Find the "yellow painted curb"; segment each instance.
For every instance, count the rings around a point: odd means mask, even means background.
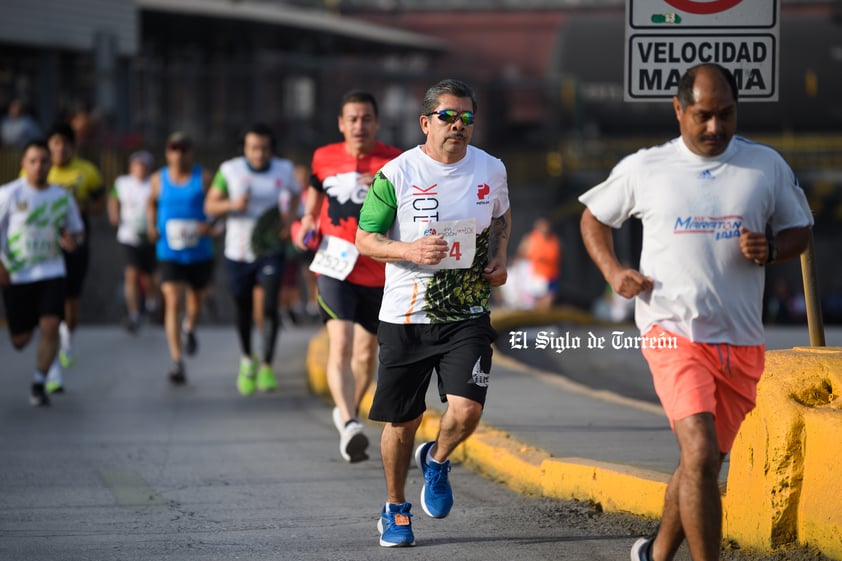
[[[543,463],[544,478],[543,497],[566,500],[573,499],[590,501],[601,506],[602,510],[628,512],[653,518],[660,517],[663,509],[664,497],[669,476],[664,474],[610,463],[578,458],[552,458]]]

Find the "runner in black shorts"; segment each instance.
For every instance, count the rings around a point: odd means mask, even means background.
[[[431,87],[425,95],[419,123],[426,138],[424,145],[408,150],[384,166],[375,176],[360,213],[356,244],[361,254],[386,262],[386,281],[379,316],[380,370],[369,418],[385,423],[380,443],[388,496],[378,523],[381,547],[414,546],[410,507],[404,492],[415,438],[426,408],[425,396],[434,368],[438,374],[439,394],[447,403],[436,438],[415,448],[415,459],[425,479],[420,498],[423,511],[433,518],[446,518],[454,503],[448,476],[450,454],[476,430],[482,414],[491,372],[491,344],[497,336],[490,324],[489,298],[492,287],[503,285],[507,279],[506,256],[511,221],[505,165],[498,159],[470,145],[477,104],[473,88],[457,80],[445,80]]]
[[[295,176],[293,163],[289,160],[275,156],[275,140],[273,130],[265,124],[255,123],[244,131],[241,138],[242,155],[227,160],[220,165],[205,201],[207,215],[225,220],[225,240],[224,255],[230,290],[235,306],[237,335],[240,346],[239,365],[236,382],[238,392],[246,397],[256,391],[268,392],[276,390],[278,386],[273,364],[280,326],[279,293],[284,272],[291,219],[297,211],[301,189]],[[259,353],[253,353],[252,342],[253,325],[257,327],[262,348]]]
[[[148,239],[146,209],[151,188],[150,176],[152,171],[153,158],[150,152],[138,151],[129,155],[129,173],[118,177],[108,199],[108,213],[111,224],[117,228],[117,241],[124,247],[126,260],[124,271],[123,291],[127,313],[126,326],[130,333],[135,333],[141,325],[141,303],[145,304],[146,313],[154,314],[157,310],[157,283],[154,275],[156,267],[156,248]]]
[[[64,190],[47,182],[47,174],[50,166],[49,151],[45,142],[30,142],[25,148],[22,160],[23,176],[16,181],[0,187],[0,286],[6,310],[12,344],[17,349],[22,349],[31,341],[36,326],[40,333],[35,373],[31,388],[30,401],[33,406],[49,405],[46,388],[47,375],[57,355],[59,347],[59,325],[65,313],[65,264],[62,254],[63,250],[71,254],[84,238],[82,220],[72,196]]]
[[[168,345],[173,365],[167,376],[172,384],[181,385],[187,383],[182,351],[191,356],[198,350],[195,329],[206,289],[210,281],[214,259],[211,235],[212,226],[204,212],[204,199],[210,184],[210,174],[193,161],[193,143],[185,133],[176,131],[168,137],[165,155],[167,166],[152,174],[150,193],[147,204],[147,224],[149,240],[156,243],[156,253],[161,273],[161,284],[164,301],[164,321]],[[181,320],[182,306],[186,312]]]
[[[350,463],[367,459],[368,440],[358,417],[359,406],[372,382],[377,361],[376,316],[380,303],[375,299],[385,280],[385,264],[359,254],[354,247],[359,211],[374,176],[382,166],[400,154],[400,150],[378,140],[379,121],[377,102],[372,94],[362,91],[353,91],[343,95],[338,118],[338,127],[345,140],[320,147],[314,153],[311,166],[312,174],[300,229],[293,243],[301,250],[313,249],[317,250],[309,270],[317,272],[320,312],[325,321],[329,342],[326,370],[329,389],[335,405],[332,414],[334,424],[339,434],[340,456]],[[323,244],[309,247],[306,241],[323,237]],[[327,263],[342,264],[342,271],[331,270]]]
[[[66,123],[55,123],[46,135],[52,163],[47,180],[49,184],[60,186],[73,196],[83,220],[86,234],[90,230],[89,215],[102,213],[105,203],[104,191],[101,173],[93,163],[76,156],[75,141],[75,131]],[[66,298],[64,319],[60,327],[60,348],[58,358],[50,369],[46,388],[49,393],[61,393],[64,389],[62,374],[62,368],[67,368],[75,362],[75,355],[73,345],[73,335],[81,316],[81,297],[90,259],[89,242],[87,238],[74,252],[64,252],[66,271]]]

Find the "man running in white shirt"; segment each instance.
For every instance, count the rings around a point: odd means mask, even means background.
[[[615,293],[635,300],[635,321],[643,336],[642,353],[652,373],[655,388],[678,441],[681,460],[666,489],[663,517],[656,535],[638,540],[631,549],[632,561],[671,561],[685,538],[694,561],[718,561],[721,544],[722,511],[718,477],[721,466],[747,413],[754,408],[757,384],[764,369],[765,351],[761,309],[766,265],[798,256],[807,246],[813,219],[804,194],[792,170],[776,150],[736,135],[738,88],[732,73],[720,65],[704,64],[690,68],[681,79],[673,104],[681,135],[668,143],[639,151],[621,160],[606,180],[579,197],[587,207],[581,219],[582,238],[590,255]],[[615,255],[611,231],[633,216],[640,219],[644,230],[639,271],[622,264]],[[670,341],[667,345],[646,346],[646,340]]]
[[[380,368],[369,419],[385,423],[380,443],[388,496],[378,524],[381,547],[395,547],[415,545],[405,487],[415,436],[426,408],[425,396],[434,368],[437,373],[440,398],[448,403],[436,440],[418,445],[414,457],[425,479],[421,492],[421,507],[430,517],[445,518],[454,502],[448,476],[451,452],[474,432],[482,414],[489,383],[493,342],[497,336],[490,322],[489,298],[491,287],[503,285],[507,277],[507,247],[511,223],[506,170],[502,161],[470,145],[477,105],[474,89],[459,80],[444,80],[426,91],[419,123],[427,141],[389,162],[377,174],[361,210],[356,242],[361,254],[386,262],[386,279],[379,319]]]
[[[72,252],[83,239],[84,226],[72,195],[60,187],[48,184],[47,178],[50,167],[50,152],[44,141],[32,141],[25,146],[22,159],[23,177],[0,187],[0,281],[12,344],[19,351],[30,342],[36,326],[41,333],[30,397],[32,406],[49,406],[45,384],[48,371],[58,352],[59,344],[59,324],[64,316],[65,284],[66,269],[62,251]]]
[[[205,213],[213,217],[226,217],[224,254],[229,286],[236,305],[237,330],[241,351],[237,388],[242,395],[251,395],[256,389],[263,392],[276,390],[277,383],[272,364],[279,327],[279,293],[284,270],[285,249],[292,217],[297,209],[301,189],[295,176],[293,162],[274,157],[275,141],[271,129],[261,124],[255,124],[245,132],[242,142],[244,155],[224,162],[217,173],[205,201]],[[255,314],[261,335],[262,353],[258,359],[252,355],[252,319]],[[255,287],[259,296],[254,298]]]
[[[129,155],[129,173],[118,177],[108,201],[108,213],[111,224],[117,227],[117,240],[124,247],[127,262],[124,271],[124,295],[127,311],[126,327],[130,333],[134,333],[139,329],[141,322],[140,299],[139,289],[142,290],[146,310],[151,313],[156,312],[158,287],[155,281],[156,255],[155,245],[150,242],[147,233],[147,204],[151,189],[150,179],[153,162],[152,154],[146,151],[140,151]]]

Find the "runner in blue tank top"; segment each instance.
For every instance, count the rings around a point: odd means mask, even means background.
[[[192,142],[184,133],[176,132],[169,136],[166,147],[166,166],[151,177],[151,191],[147,208],[150,240],[156,241],[156,249],[161,277],[161,286],[165,307],[165,328],[173,366],[168,375],[173,384],[179,385],[187,382],[182,356],[182,337],[186,354],[191,355],[198,349],[194,330],[206,288],[211,281],[214,263],[209,221],[204,212],[204,199],[210,184],[210,174],[193,162]],[[179,333],[179,319],[183,298],[186,305],[185,316]]]

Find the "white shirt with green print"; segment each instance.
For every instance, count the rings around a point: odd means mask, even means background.
[[[488,262],[489,228],[492,220],[504,215],[509,207],[506,169],[502,161],[473,146],[469,146],[466,156],[454,164],[444,164],[432,159],[418,147],[409,150],[385,165],[376,175],[360,213],[359,226],[364,231],[386,234],[393,240],[411,242],[424,235],[441,234],[448,243],[448,255],[440,266],[428,267],[406,262],[387,263],[384,291],[379,320],[400,325],[404,323],[421,324],[460,321],[477,317],[489,312],[490,285],[483,277],[483,270]]]
[[[226,218],[226,228],[224,252],[225,257],[235,261],[252,263],[256,258],[251,245],[252,232],[261,214],[269,208],[276,207],[282,213],[289,213],[293,203],[300,195],[301,189],[295,176],[294,165],[290,160],[273,157],[265,170],[256,170],[251,167],[245,157],[240,156],[224,162],[214,178],[212,188],[220,190],[232,200],[248,194],[249,198],[245,212],[229,213]]]
[[[10,275],[11,283],[21,284],[65,276],[65,265],[59,242],[63,231],[73,234],[83,232],[84,227],[76,204],[69,192],[55,185],[40,189],[30,185],[23,177],[0,187],[0,259]]]

